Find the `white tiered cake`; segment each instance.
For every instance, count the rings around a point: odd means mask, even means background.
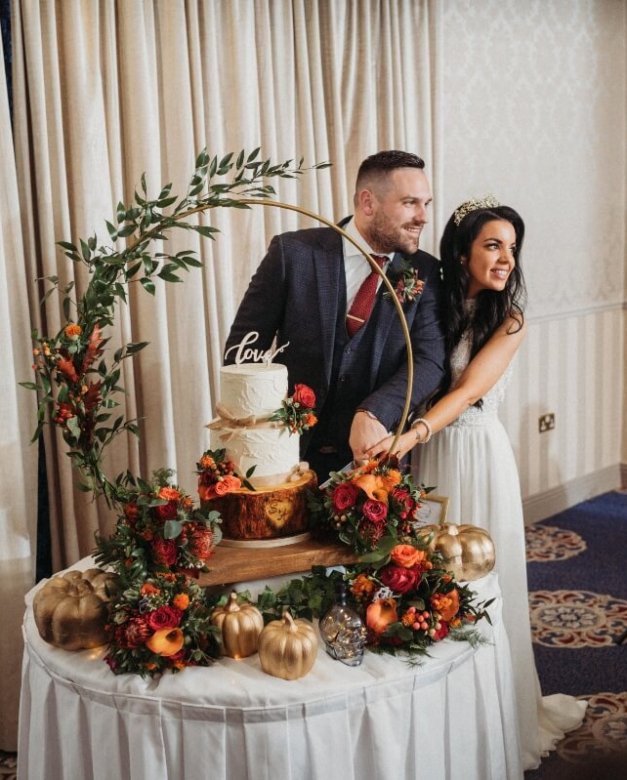
[[[257,489],[278,484],[287,481],[299,464],[299,435],[291,432],[282,424],[268,419],[281,405],[287,395],[288,385],[287,369],[284,365],[276,363],[265,364],[245,363],[222,367],[220,377],[220,400],[216,407],[220,418],[211,424],[210,445],[212,450],[226,448],[226,457],[234,463],[239,474],[245,475],[253,465],[256,469],[248,481]]]
[[[287,369],[284,365],[272,363],[242,363],[222,367],[220,377],[220,399],[216,406],[217,418],[209,424],[211,450],[226,449],[226,458],[234,464],[236,472],[247,479],[254,489],[241,488],[211,500],[211,506],[222,513],[224,544],[285,543],[302,540],[307,532],[306,492],[316,487],[316,477],[299,458],[300,434],[290,431],[284,422],[269,419],[286,398],[288,387]],[[252,476],[245,477],[254,465]]]

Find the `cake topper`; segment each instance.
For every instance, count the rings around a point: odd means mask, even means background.
[[[273,360],[275,356],[279,354],[289,346],[289,342],[287,342],[273,351],[270,349],[264,351],[259,349],[255,349],[250,346],[256,342],[259,338],[259,332],[255,331],[250,331],[244,337],[240,343],[232,346],[225,352],[225,359],[234,348],[236,351],[234,363],[238,364],[253,362],[262,362],[269,365]]]

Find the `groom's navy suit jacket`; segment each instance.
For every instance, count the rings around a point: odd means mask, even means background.
[[[346,333],[346,287],[342,237],[331,228],[315,228],[281,234],[274,237],[245,294],[226,342],[226,362],[233,362],[236,350],[231,348],[240,343],[247,333],[255,330],[261,335],[254,348],[269,349],[276,338],[276,345],[290,344],[273,359],[287,366],[291,391],[295,383],[308,384],[316,393],[320,423],[301,439],[301,455],[306,458],[308,448],[331,445],[337,448],[342,466],[352,458],[347,439],[356,408],[369,409],[391,432],[398,426],[406,397],[408,368],[405,342],[397,311],[381,284],[373,313],[365,324],[351,340]],[[443,376],[445,352],[437,302],[440,288],[438,260],[423,251],[406,258],[418,269],[425,284],[422,294],[413,302],[406,302],[403,306],[411,336],[413,356],[412,408],[416,407],[437,388]],[[402,256],[396,254],[386,273],[391,276],[398,270]]]

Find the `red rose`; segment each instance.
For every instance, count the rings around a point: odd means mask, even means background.
[[[404,594],[411,590],[416,585],[417,579],[417,573],[412,569],[403,568],[392,564],[388,564],[379,571],[379,578],[382,583],[397,593]]]
[[[367,499],[362,506],[362,513],[367,520],[376,525],[382,524],[384,523],[388,513],[388,508],[386,504],[380,501],[372,499]]]
[[[177,557],[177,549],[175,539],[166,540],[161,538],[157,538],[152,541],[152,546],[153,556],[156,563],[168,566],[171,566],[175,564]]]
[[[399,505],[399,516],[404,520],[408,517],[413,517],[416,507],[416,502],[412,497],[408,488],[404,487],[393,490],[392,497]]]
[[[159,518],[163,521],[175,519],[177,515],[178,506],[176,501],[171,501],[166,504],[154,507]]]
[[[354,506],[359,492],[357,487],[350,482],[341,482],[334,488],[332,495],[333,506],[335,511],[342,512]]]
[[[162,606],[147,614],[147,619],[149,627],[154,631],[165,628],[174,628],[179,626],[181,619],[181,610],[168,606]]]
[[[315,407],[316,401],[316,396],[313,390],[308,386],[304,384],[296,384],[294,387],[294,391],[292,397],[293,401],[298,403],[304,407],[311,408]]]

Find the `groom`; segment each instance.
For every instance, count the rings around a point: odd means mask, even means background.
[[[365,451],[398,426],[405,401],[408,369],[405,342],[397,310],[361,253],[332,228],[321,227],[275,235],[242,300],[225,347],[225,362],[233,362],[237,347],[251,331],[260,335],[252,346],[258,350],[269,350],[276,336],[276,348],[287,345],[274,359],[287,365],[291,392],[295,383],[307,384],[316,392],[319,423],[301,437],[301,454],[322,481],[352,460],[362,459]],[[364,159],[358,171],[354,201],[355,213],[339,225],[378,261],[398,289],[411,282],[417,295],[399,292],[411,336],[413,355],[413,384],[411,408],[416,408],[438,387],[444,372],[444,341],[439,322],[438,300],[440,284],[437,259],[418,249],[420,234],[426,222],[431,193],[421,157],[401,151],[383,151]]]

